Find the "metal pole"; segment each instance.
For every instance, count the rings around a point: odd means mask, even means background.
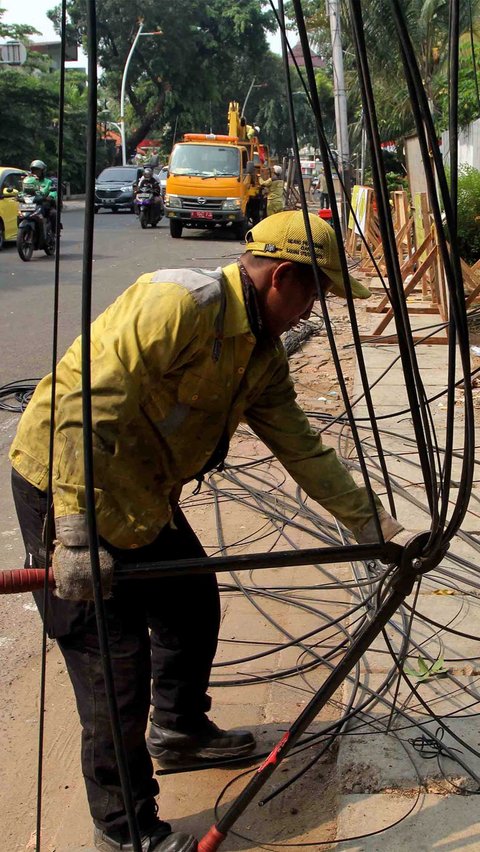
[[[137,33],[133,42],[126,61],[123,72],[121,88],[120,109],[120,118],[122,153],[122,165],[126,165],[126,151],[125,128],[124,105],[126,79],[129,65],[135,48],[144,26],[143,20],[139,26]]]
[[[327,0],[327,7],[329,16],[331,37],[333,70],[334,100],[338,156],[338,169],[348,195],[350,195],[350,164],[347,112],[341,34],[340,13],[338,0]],[[344,197],[341,200],[342,219],[344,230],[346,226],[346,217],[347,211]]]
[[[256,570],[286,567],[379,559],[393,563],[398,563],[402,552],[401,547],[394,542],[358,544],[308,549],[296,551],[277,551],[270,553],[248,554],[232,556],[210,557],[143,563],[115,563],[115,581],[153,579],[164,576],[185,576],[189,574],[200,574],[228,572],[232,570]],[[0,595],[25,592],[42,588],[45,578],[45,569],[25,569],[0,570]],[[48,568],[48,586],[54,589],[55,581],[52,568]]]
[[[246,96],[243,106],[241,110],[241,117],[245,116],[245,109],[250,95],[254,85],[256,77],[254,76]]]
[[[362,120],[361,143],[361,155],[360,178],[360,185],[364,186],[365,172],[366,152],[367,140],[367,136],[366,132],[364,115],[362,110]]]

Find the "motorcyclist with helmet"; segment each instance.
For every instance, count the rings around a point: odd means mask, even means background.
[[[35,194],[42,196],[42,213],[46,221],[49,219],[53,234],[56,232],[56,207],[57,193],[54,187],[51,179],[46,176],[47,166],[42,160],[36,159],[31,162],[30,167],[30,174],[23,180],[23,191],[32,194],[33,186],[32,176],[36,181]]]
[[[159,182],[154,175],[152,167],[146,166],[144,169],[143,173],[138,182],[137,191],[146,191],[150,190],[154,193],[156,204],[161,194],[161,188]]]
[[[154,218],[160,220],[163,214],[163,203],[161,195],[161,187],[159,182],[155,176],[151,166],[146,166],[143,171],[143,173],[134,189],[136,195],[137,192],[152,192],[156,212]]]

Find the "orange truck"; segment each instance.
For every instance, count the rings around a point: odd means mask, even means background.
[[[173,238],[180,238],[184,228],[210,229],[229,226],[241,239],[252,221],[252,211],[257,208],[260,191],[257,178],[260,166],[269,165],[268,150],[260,144],[240,112],[238,102],[229,103],[227,135],[192,133],[185,134],[182,140],[173,147],[169,161],[165,200],[165,213],[170,225],[170,233]]]

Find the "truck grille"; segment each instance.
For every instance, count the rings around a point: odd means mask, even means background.
[[[197,209],[213,211],[217,211],[222,209],[224,198],[210,198],[190,196],[184,197],[181,197],[182,209]]]

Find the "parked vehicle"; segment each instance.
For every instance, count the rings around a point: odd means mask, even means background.
[[[159,182],[161,189],[161,194],[163,199],[165,198],[166,188],[168,173],[168,166],[164,166],[156,173],[156,177]]]
[[[152,189],[145,187],[137,190],[135,197],[135,203],[137,207],[141,228],[145,230],[148,226],[155,228],[162,218],[164,213],[164,208],[163,201],[160,196],[156,195]]]
[[[44,195],[30,194],[25,190],[19,197],[18,230],[16,240],[17,250],[21,259],[26,262],[30,261],[35,250],[43,250],[47,256],[52,256],[55,252],[55,235],[52,229],[50,219],[44,216],[44,206],[45,200]]]
[[[23,178],[26,176],[27,172],[18,168],[0,166],[0,251],[6,241],[16,241],[18,226],[17,222],[19,206],[18,201],[18,195],[21,190]]]
[[[143,171],[142,167],[131,165],[125,166],[115,166],[104,169],[97,178],[95,184],[95,191],[94,210],[96,214],[102,208],[110,209],[113,213],[124,208],[135,213],[134,186],[141,176]]]

